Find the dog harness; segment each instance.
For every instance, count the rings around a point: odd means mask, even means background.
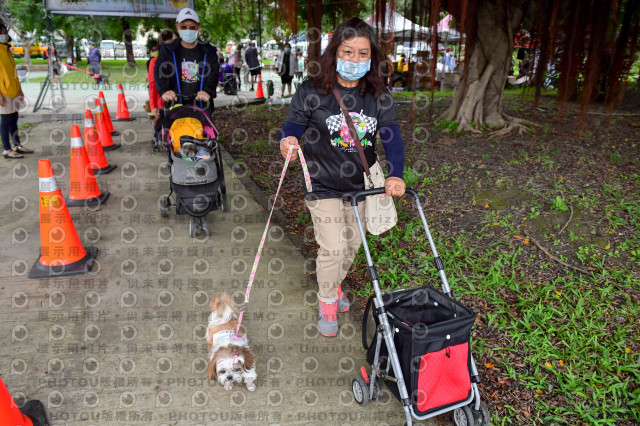
[[[211,352],[209,355],[209,361],[211,361],[215,355],[215,353],[221,348],[230,346],[248,347],[248,340],[240,335],[236,336],[236,330],[223,330],[216,333],[212,335],[212,343]]]

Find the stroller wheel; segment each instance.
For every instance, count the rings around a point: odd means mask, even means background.
[[[199,219],[194,217],[190,217],[189,229],[189,233],[191,238],[194,238],[198,232]]]
[[[205,216],[201,218],[202,224],[202,229],[208,237],[209,235],[210,237],[211,229],[210,224],[206,216]]]
[[[377,401],[380,395],[380,387],[377,379],[374,383],[373,393],[371,397],[371,400]]]
[[[228,205],[227,194],[225,193],[219,193],[220,200],[219,198],[221,210],[224,212],[228,212]]]
[[[189,232],[191,237],[194,238],[201,232],[205,233],[207,237],[210,235],[210,227],[206,217],[190,217]]]
[[[480,402],[480,410],[476,411],[473,403],[469,406],[471,411],[474,418],[474,426],[488,426],[490,423],[490,415],[488,409],[484,403],[485,402]]]
[[[471,410],[468,405],[463,407],[457,408],[453,411],[453,423],[457,426],[474,426],[474,417]]]
[[[358,377],[354,378],[352,382],[352,389],[355,400],[358,404],[362,406],[366,405],[369,401],[369,392],[368,387],[366,383],[362,377],[358,376]]]
[[[165,218],[168,217],[168,213],[170,205],[169,200],[169,196],[165,195],[159,199],[159,209],[161,217]]]

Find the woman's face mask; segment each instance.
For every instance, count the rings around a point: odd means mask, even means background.
[[[11,37],[7,34],[0,34],[0,44],[9,44],[11,41]]]
[[[179,30],[179,34],[181,39],[185,41],[187,43],[192,43],[196,41],[198,36],[198,31],[196,30],[188,30],[184,29],[186,30]]]
[[[337,71],[341,77],[348,81],[354,81],[358,80],[364,76],[370,69],[371,59],[363,62],[353,62],[344,60],[340,58],[337,58]]]
[[[289,47],[285,47],[284,50],[285,53],[289,53],[291,52],[291,48]]]

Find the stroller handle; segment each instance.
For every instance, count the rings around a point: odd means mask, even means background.
[[[380,195],[385,193],[385,187],[380,187],[378,188],[374,188],[353,193],[349,194],[347,198],[350,198],[351,204],[352,206],[356,206],[358,202],[368,196],[375,195]],[[417,201],[419,198],[417,192],[410,188],[406,188],[404,192],[413,196]]]
[[[179,93],[176,93],[176,97],[182,99],[182,105],[189,104],[193,105],[196,100],[196,95],[187,95]],[[168,113],[171,108],[178,102],[176,101],[163,101],[164,113]],[[211,100],[204,102],[205,109],[210,104]],[[204,101],[199,101],[202,102]]]

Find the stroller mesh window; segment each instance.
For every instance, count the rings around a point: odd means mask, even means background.
[[[417,289],[401,290],[383,295],[384,306],[388,314],[390,325],[395,330],[394,341],[409,394],[416,414],[422,415],[465,400],[471,393],[469,345],[471,328],[475,320],[475,314],[458,302],[430,287],[425,286]],[[367,351],[367,362],[373,363],[377,334]],[[387,387],[399,399],[399,392],[396,384],[392,381],[386,381]],[[383,343],[379,355],[385,359],[389,357],[386,347]],[[375,315],[376,327],[380,321]]]

